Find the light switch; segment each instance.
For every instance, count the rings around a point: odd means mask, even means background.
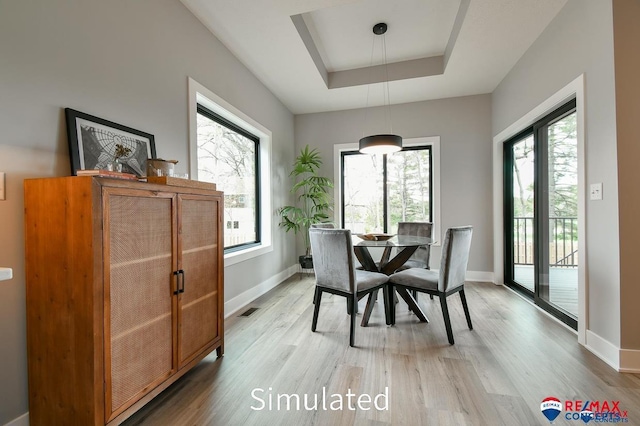
[[[4,172],[0,172],[0,200],[6,200],[5,193],[5,174]]]
[[[10,268],[0,267],[0,281],[3,280],[9,280],[13,278],[12,271],[12,269]]]
[[[590,200],[601,200],[603,199],[603,195],[602,191],[603,191],[602,187],[602,183],[595,183],[590,185]]]

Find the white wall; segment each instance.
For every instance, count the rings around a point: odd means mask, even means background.
[[[586,329],[613,345],[620,346],[620,284],[618,234],[618,197],[616,143],[616,118],[614,84],[612,4],[610,0],[569,0],[567,4],[494,91],[492,97],[493,136],[495,136],[580,75],[585,73],[585,90],[586,108],[585,112],[586,184],[603,182],[604,201],[587,201],[586,215],[588,304]]]
[[[289,194],[281,189],[294,157],[294,120],[292,114],[177,0],[46,0],[1,0],[0,8],[0,170],[7,173],[7,201],[0,201],[0,266],[14,268],[14,279],[0,283],[0,361],[4,367],[0,371],[0,424],[4,424],[28,411],[27,388],[22,180],[29,177],[67,175],[69,171],[68,150],[63,108],[69,107],[154,134],[158,156],[179,160],[177,169],[187,171],[188,150],[187,77],[192,77],[273,132],[273,158],[272,165],[273,207],[290,203]],[[285,271],[294,261],[293,238],[277,230],[278,218],[271,212],[264,213],[273,215],[274,250],[270,253],[225,269],[225,300],[229,300]]]
[[[412,138],[428,136],[440,136],[441,158],[441,203],[442,231],[451,226],[471,224],[475,227],[469,264],[469,271],[493,272],[492,189],[491,152],[491,95],[472,96],[396,105],[391,108],[393,131],[405,138]],[[295,136],[297,152],[307,144],[318,149],[322,156],[324,163],[321,173],[325,176],[334,178],[333,144],[356,143],[363,135],[364,109],[300,115],[295,117]],[[436,265],[440,256],[439,246],[432,249],[432,265]],[[381,113],[382,108],[374,108],[368,113],[375,117]],[[299,244],[298,251],[303,251]]]

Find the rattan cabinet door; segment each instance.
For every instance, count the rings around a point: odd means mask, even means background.
[[[105,229],[105,337],[106,421],[111,420],[177,371],[173,355],[174,351],[177,299],[174,294],[175,284],[172,278],[176,267],[175,245],[175,194],[159,195],[153,192],[104,189]]]
[[[221,247],[219,247],[219,215],[221,207],[221,198],[215,197],[179,195],[179,269],[183,271],[181,290],[179,297],[179,323],[178,352],[180,368],[220,338],[219,304],[220,300],[218,268],[224,267],[218,264]]]

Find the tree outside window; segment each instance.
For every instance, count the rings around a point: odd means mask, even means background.
[[[258,138],[230,123],[200,105],[197,116],[197,142],[198,176],[200,180],[216,183],[218,189],[224,192],[224,220],[227,225],[224,237],[225,249],[233,249],[260,242],[259,233],[258,184],[256,171],[258,170]]]
[[[391,155],[379,156],[364,155],[357,152],[346,152],[342,154],[342,174],[343,178],[342,207],[344,227],[350,229],[355,233],[397,233],[397,222],[412,221],[432,222],[432,169],[431,146],[407,148]]]

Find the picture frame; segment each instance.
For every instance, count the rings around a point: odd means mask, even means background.
[[[108,169],[110,164],[115,163],[117,145],[129,149],[118,159],[122,166],[122,172],[134,174],[139,177],[146,177],[147,165],[147,158],[155,159],[156,155],[154,135],[100,118],[69,108],[65,108],[65,114],[67,127],[71,170],[72,175],[77,175],[77,170],[97,169],[101,170]],[[123,149],[119,149],[120,155]]]

